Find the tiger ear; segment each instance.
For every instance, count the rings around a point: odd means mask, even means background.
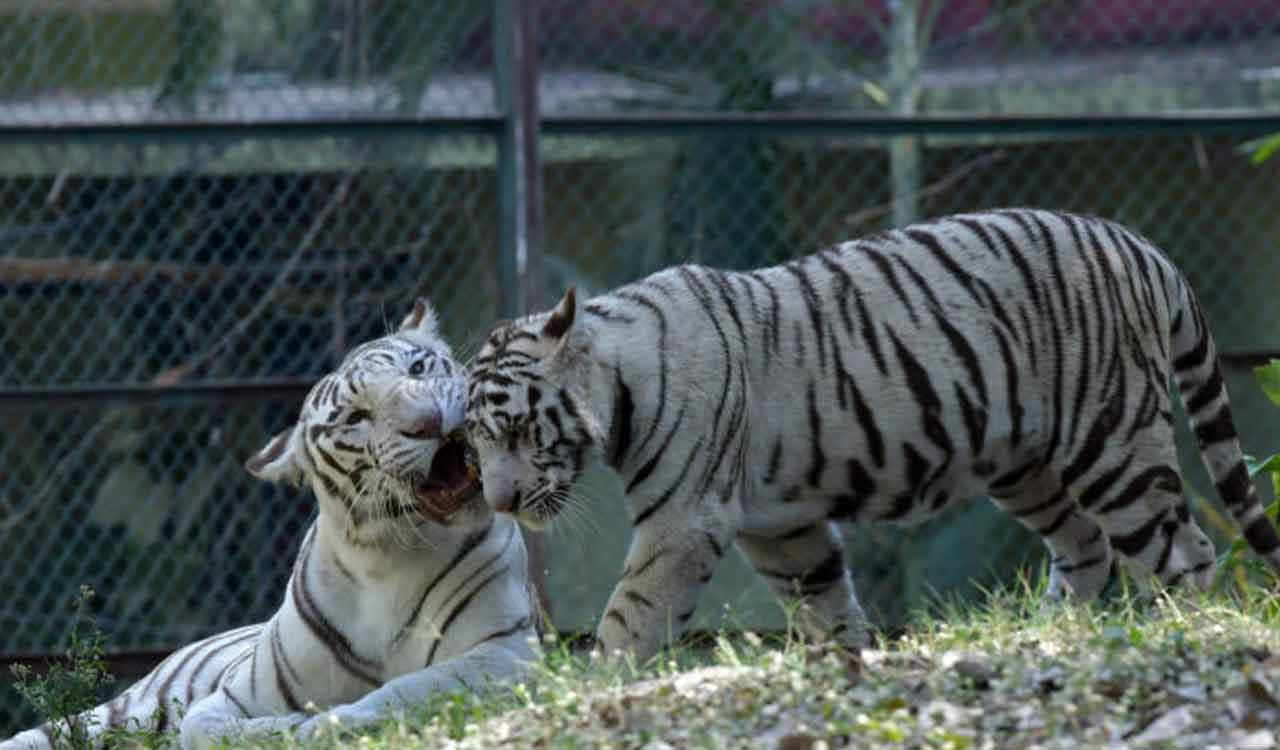
[[[544,325],[542,332],[542,336],[562,340],[571,329],[575,321],[576,313],[576,287],[571,285],[566,291],[564,296]]]
[[[398,332],[416,331],[428,335],[436,335],[438,331],[438,321],[436,313],[428,300],[422,296],[415,300],[413,309],[401,322]]]
[[[285,482],[296,485],[302,481],[302,469],[296,458],[296,449],[298,426],[294,425],[272,438],[267,445],[246,461],[245,466],[249,473],[257,478],[274,483]]]

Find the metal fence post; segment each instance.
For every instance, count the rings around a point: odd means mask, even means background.
[[[541,173],[539,160],[538,65],[536,42],[536,0],[496,0],[495,39],[496,61],[495,72],[500,114],[504,121],[499,151],[500,231],[503,301],[503,314],[507,316],[521,315],[541,306],[542,267],[540,253],[542,228],[541,203]]]
[[[539,157],[538,66],[536,26],[536,0],[495,0],[495,83],[503,126],[499,147],[500,275],[502,294],[502,315],[513,318],[543,307],[542,284],[541,242],[542,236],[541,173]],[[546,583],[547,551],[543,535],[525,530],[525,538],[528,546],[530,578],[537,591],[544,612],[551,613]]]

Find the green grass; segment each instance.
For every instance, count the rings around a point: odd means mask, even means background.
[[[763,638],[749,633],[725,634],[711,643],[677,649],[644,668],[604,661],[552,639],[534,680],[510,694],[486,698],[454,694],[370,732],[350,733],[340,727],[307,748],[393,749],[522,747],[537,748],[838,748],[1270,747],[1271,727],[1280,726],[1280,599],[1256,587],[1246,594],[1130,596],[1122,592],[1106,605],[1042,608],[1030,586],[1016,592],[994,593],[982,607],[945,606],[916,620],[902,636],[856,655],[786,636]],[[263,747],[299,748],[291,739]]]
[[[991,593],[983,605],[944,603],[918,615],[903,633],[855,654],[786,633],[762,637],[749,632],[728,632],[702,642],[684,644],[641,667],[581,651],[572,641],[548,637],[543,658],[528,683],[483,697],[464,693],[445,695],[375,728],[355,732],[336,725],[328,735],[305,745],[283,736],[250,745],[275,750],[421,750],[441,748],[779,748],[789,750],[828,748],[1067,748],[1088,747],[1227,748],[1272,747],[1280,720],[1280,602],[1273,577],[1238,588],[1229,569],[1222,569],[1228,583],[1203,596],[1179,592],[1133,595],[1125,584],[1103,604],[1042,606],[1039,591],[1025,581],[1015,589]],[[173,745],[172,739],[115,731],[109,746],[155,750]],[[69,749],[84,746],[70,735],[59,744]]]

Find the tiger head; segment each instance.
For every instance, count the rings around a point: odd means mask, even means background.
[[[466,373],[439,334],[436,317],[426,300],[420,299],[395,333],[361,344],[348,353],[338,367],[315,384],[304,401],[298,422],[275,437],[245,464],[251,474],[267,481],[309,485],[319,500],[321,514],[339,525],[350,543],[365,545],[430,543],[431,529],[471,525],[488,519],[489,510],[480,499],[480,482],[462,430],[466,401]]]
[[[571,487],[583,471],[586,458],[603,444],[603,433],[588,404],[586,393],[592,362],[589,355],[590,337],[576,319],[575,292],[571,287],[556,309],[500,325],[492,331],[471,366],[466,430],[477,449],[486,500],[496,511],[514,514],[522,523],[536,529],[547,525],[565,506]]]

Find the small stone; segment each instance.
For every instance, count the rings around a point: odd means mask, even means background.
[[[1190,707],[1185,705],[1169,711],[1157,718],[1130,740],[1136,745],[1170,741],[1182,734],[1194,724],[1194,715]]]
[[[1235,750],[1270,750],[1276,747],[1275,739],[1271,731],[1264,729],[1253,731],[1248,731],[1236,729],[1228,733],[1229,746]]]

